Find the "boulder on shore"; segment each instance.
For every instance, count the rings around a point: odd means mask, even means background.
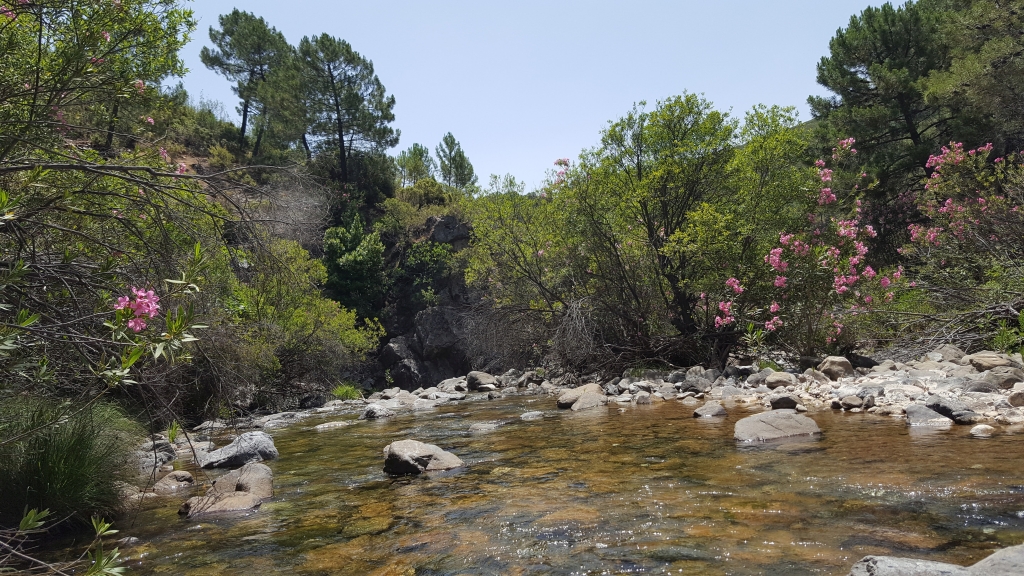
[[[727,412],[720,402],[710,401],[694,411],[693,418],[699,418],[722,417],[727,416]]]
[[[403,440],[394,442],[386,446],[383,452],[385,457],[384,472],[391,475],[414,475],[429,471],[438,471],[461,467],[466,464],[456,456],[443,450],[435,445],[412,440]]]
[[[595,408],[606,405],[609,399],[605,395],[591,392],[585,392],[570,407],[572,411],[580,411]]]
[[[795,436],[819,435],[821,431],[817,424],[809,417],[799,414],[795,410],[779,409],[746,417],[735,423],[734,436],[737,441],[744,442],[763,442]]]
[[[905,409],[907,420],[907,424],[911,426],[947,426],[953,424],[952,420],[933,410],[921,404],[909,404]]]
[[[848,576],[1019,576],[1024,573],[1024,545],[1018,545],[999,550],[986,558],[968,567],[931,561],[883,556],[866,556],[853,566]]]
[[[489,391],[496,390],[500,385],[496,377],[487,373],[479,371],[472,371],[467,374],[466,378],[466,382],[470,390],[480,390]]]
[[[833,380],[838,380],[843,377],[854,375],[854,370],[852,364],[847,358],[840,356],[829,356],[816,368]]]
[[[798,384],[798,380],[796,376],[787,372],[773,372],[765,378],[764,383],[768,388],[773,390],[780,387],[790,386],[794,386]]]
[[[203,459],[202,468],[237,467],[248,463],[274,459],[278,457],[278,452],[270,435],[261,431],[243,433],[228,445],[208,453]]]
[[[586,393],[591,393],[604,396],[604,391],[602,387],[595,383],[589,383],[582,386],[564,392],[557,400],[557,406],[561,409],[569,409]]]

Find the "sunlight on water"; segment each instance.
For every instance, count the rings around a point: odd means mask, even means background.
[[[691,408],[676,402],[624,409],[615,406],[577,414],[556,411],[552,397],[516,397],[493,402],[480,401],[317,433],[311,426],[330,420],[356,418],[355,413],[311,419],[273,433],[282,458],[269,464],[275,473],[275,497],[253,515],[182,520],[175,514],[182,497],[155,501],[131,525],[121,524],[122,535],[139,537],[142,544],[126,551],[135,574],[246,575],[273,573],[359,575],[596,574],[846,574],[852,564],[867,554],[893,554],[969,565],[995,548],[1024,542],[1024,468],[1020,464],[1020,434],[973,440],[964,426],[942,431],[909,431],[902,421],[859,414],[811,413],[825,433],[820,439],[759,446],[736,445],[731,436],[735,420],[750,413],[748,407],[731,405],[728,419],[694,420]],[[466,460],[468,468],[424,477],[391,479],[382,474],[382,449],[390,441],[409,438],[437,444]],[[493,432],[469,435],[468,426],[481,420],[506,423]],[[543,420],[520,422],[521,412],[545,409]]]

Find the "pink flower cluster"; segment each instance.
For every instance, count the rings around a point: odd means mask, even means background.
[[[734,316],[733,318],[731,308],[734,302],[730,301],[723,301],[718,304],[719,311],[721,312],[722,316],[716,316],[715,321],[715,327],[718,328],[731,324],[736,321]]]
[[[733,277],[731,277],[726,281],[726,285],[733,290],[734,293],[738,294],[742,294],[744,292],[744,288],[741,285],[739,280]]]
[[[122,296],[118,298],[117,302],[114,306],[115,310],[130,309],[135,316],[128,321],[128,327],[132,330],[137,333],[143,330],[147,327],[145,318],[155,318],[159,312],[160,307],[159,304],[160,298],[155,294],[153,290],[146,290],[134,287],[131,287],[131,291],[134,295],[136,299],[132,300],[129,296]]]
[[[782,260],[783,247],[773,249],[765,256],[764,261],[770,265],[774,269],[779,272],[785,272],[789,266],[788,262]]]
[[[774,331],[778,329],[783,324],[781,320],[778,316],[774,316],[773,318],[765,323],[765,329],[769,331]]]

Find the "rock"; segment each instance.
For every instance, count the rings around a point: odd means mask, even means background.
[[[1024,391],[1020,390],[1017,390],[1010,394],[1008,400],[1009,404],[1013,407],[1020,407],[1024,406]]]
[[[942,397],[943,396],[934,395],[928,397],[925,402],[926,407],[946,417],[951,419],[958,424],[964,425],[975,424],[982,418],[972,410],[963,402],[959,400]]]
[[[525,413],[520,416],[520,419],[525,421],[543,419],[543,412],[539,411],[531,411]]]
[[[997,417],[996,422],[1003,425],[1015,425],[1024,423],[1024,411],[1018,408],[1008,410]]]
[[[248,463],[274,459],[278,457],[278,452],[270,435],[264,432],[258,431],[243,433],[228,445],[208,453],[203,459],[202,468],[232,467],[241,466]]]
[[[695,411],[693,415],[696,418],[723,417],[728,415],[724,407],[718,402],[712,402],[714,401],[706,403]]]
[[[579,411],[599,407],[607,404],[608,398],[602,393],[596,393],[588,391],[579,397],[571,406],[571,411]]]
[[[840,356],[829,356],[816,368],[833,380],[837,380],[843,377],[854,375],[854,369],[851,363],[847,358]]]
[[[1024,574],[1024,544],[1002,549],[971,566],[970,571],[973,576],[1019,576]]]
[[[1015,361],[1004,355],[991,351],[983,351],[978,353],[966,356],[960,360],[961,364],[969,364],[980,372],[993,369],[999,367],[1007,367],[1024,368]]]
[[[861,408],[864,404],[864,400],[856,395],[849,395],[844,397],[840,401],[840,403],[843,408],[848,409]]]
[[[775,372],[770,368],[765,368],[759,372],[752,374],[747,378],[746,382],[749,387],[756,387],[764,382],[766,378]]]
[[[211,495],[191,498],[180,506],[177,514],[191,518],[205,514],[216,513],[246,511],[258,508],[263,501],[259,496],[243,492],[235,492],[228,495]]]
[[[359,417],[360,420],[370,420],[387,418],[395,416],[395,412],[392,410],[378,403],[374,403],[367,406],[363,413]]]
[[[882,556],[866,556],[853,566],[848,576],[969,576],[973,574],[969,569],[956,565],[937,562]]]
[[[560,396],[557,401],[558,408],[565,409],[571,408],[581,396],[588,392],[602,396],[604,392],[600,385],[594,383],[590,383],[567,391]]]
[[[830,381],[829,377],[823,373],[813,368],[809,368],[805,370],[804,375],[811,381],[815,382],[819,384],[828,384]]]
[[[334,429],[347,427],[355,424],[356,422],[349,420],[345,421],[336,421],[323,423],[318,425],[314,426],[314,431],[321,432]]]
[[[229,495],[233,493],[240,492],[252,494],[262,499],[272,498],[273,494],[273,473],[269,467],[261,463],[253,462],[230,472],[215,480],[207,495],[216,494]]]
[[[798,381],[795,375],[787,372],[773,372],[765,378],[764,383],[769,389],[774,389],[787,386],[794,386],[798,384]]]
[[[1012,389],[1016,383],[1024,381],[1024,370],[1013,366],[1001,366],[990,369],[983,378],[985,381],[994,385],[1000,389]]]
[[[183,490],[188,490],[195,487],[195,480],[192,474],[186,471],[172,471],[155,483],[154,488],[154,492],[161,494],[171,494]]]
[[[212,420],[208,421],[205,421],[191,430],[194,432],[208,432],[216,430],[227,428],[227,424],[221,421],[217,420]]]
[[[478,371],[473,371],[466,375],[466,382],[470,391],[475,390],[492,391],[497,389],[499,385],[497,378],[487,373]]]
[[[176,459],[177,455],[175,447],[166,440],[158,439],[143,443],[135,453],[139,469],[144,472],[159,468],[164,465]]]
[[[786,394],[780,394],[778,395],[774,395],[768,398],[770,404],[773,410],[788,409],[795,409],[799,404],[799,399],[794,396]]]
[[[439,307],[428,308],[417,313],[414,320],[416,327],[417,338],[421,346],[423,359],[434,359],[453,354],[459,353],[460,338],[458,327],[458,311],[453,307]]]
[[[965,354],[962,350],[955,346],[948,344],[940,346],[933,351],[933,354],[937,354],[939,357],[939,361],[959,363]]]
[[[428,444],[413,440],[404,440],[391,443],[384,448],[385,461],[384,466],[384,472],[391,475],[414,475],[424,472],[445,470],[465,466],[464,462],[456,456],[443,450],[436,445]]]
[[[979,379],[966,382],[962,389],[968,392],[995,393],[999,392],[1001,389],[1000,383],[995,381],[991,381],[986,378],[988,376],[986,373],[986,376]]]
[[[861,368],[871,369],[879,365],[879,362],[867,356],[851,353],[845,357],[850,361],[851,365],[854,369]]]
[[[467,392],[469,389],[467,381],[465,377],[458,378],[453,378],[447,379],[438,384],[436,388],[441,392],[452,394],[455,394]]]
[[[896,363],[892,360],[885,360],[871,369],[872,373],[878,373],[883,374],[887,372],[896,370]]]
[[[444,216],[431,216],[426,221],[426,227],[431,230],[429,238],[431,241],[443,244],[453,244],[462,241],[469,241],[471,230],[470,226],[460,221],[455,216],[449,215]]]
[[[907,424],[911,426],[944,426],[952,424],[952,420],[925,406],[920,404],[910,404],[905,409],[907,417]]]
[[[820,429],[814,421],[808,417],[797,413],[793,410],[774,410],[743,418],[736,422],[734,432],[735,440],[743,442],[762,442],[795,436],[816,435],[821,433]]]
[[[980,424],[973,427],[970,431],[971,435],[977,437],[990,437],[995,433],[996,429],[990,425]]]
[[[480,433],[489,432],[494,430],[498,428],[500,424],[495,422],[483,422],[479,423],[475,423],[469,427],[469,433]]]

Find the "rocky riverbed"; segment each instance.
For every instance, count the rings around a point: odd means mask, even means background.
[[[437,530],[411,530],[419,504],[395,498],[402,485],[420,492],[450,491],[454,484],[479,494],[460,530],[482,529],[473,539],[506,550],[505,568],[526,566],[509,547],[523,544],[509,524],[480,522],[479,513],[518,517],[513,501],[494,501],[495,489],[524,502],[523,515],[543,501],[558,518],[560,548],[545,545],[548,573],[566,573],[574,554],[584,550],[590,566],[701,567],[708,573],[753,574],[774,562],[750,556],[749,543],[764,534],[769,556],[788,553],[810,525],[833,536],[814,540],[822,562],[803,556],[790,573],[874,574],[940,574],[952,568],[921,564],[912,572],[896,557],[971,565],[998,547],[1024,542],[1024,490],[1024,471],[987,450],[1017,459],[1021,435],[1021,358],[990,353],[968,355],[946,346],[913,363],[854,367],[846,358],[828,358],[798,374],[733,366],[723,372],[697,367],[676,371],[631,373],[601,383],[545,379],[542,372],[474,373],[414,391],[388,389],[365,400],[329,402],[317,408],[232,421],[208,421],[174,444],[156,436],[139,453],[140,465],[153,472],[137,496],[154,518],[172,509],[190,521],[211,522],[239,538],[238,527],[279,517],[281,510],[308,510],[308,494],[294,479],[329,469],[328,480],[312,480],[320,497],[350,500],[352,489],[364,494],[361,506],[386,505],[391,512],[386,522],[367,512],[332,518],[341,540],[313,538],[346,551],[362,542],[369,557],[389,548],[387,534],[398,549],[414,533],[430,540]],[[631,541],[621,533],[613,538],[595,536],[604,523],[647,535],[651,555],[624,552],[610,560],[598,540]],[[849,495],[856,491],[857,510],[878,498],[903,500],[872,529],[874,512],[852,523],[841,519]],[[981,548],[927,529],[913,528],[921,515],[949,519],[947,532],[968,531]],[[319,571],[315,542],[295,549],[295,566],[316,573],[361,573],[336,567]],[[754,481],[738,468],[773,466],[779,457],[798,467]],[[977,506],[989,507],[995,492],[1014,521],[967,513]],[[764,501],[766,516],[735,515],[755,501]],[[703,454],[693,443],[703,441],[716,457],[680,458],[679,454]],[[785,529],[769,520],[775,504],[787,521]],[[926,495],[924,510],[914,510],[915,486]],[[725,518],[706,507],[730,499]],[[422,475],[412,485],[387,479],[408,474]],[[934,454],[905,453],[923,440]],[[820,515],[838,504],[839,519],[831,523]],[[167,531],[149,531],[151,540],[167,544]],[[363,524],[374,526],[370,541],[356,534]],[[991,528],[971,528],[979,516],[991,521]],[[655,532],[669,534],[670,545],[650,539]],[[637,508],[624,502],[641,503],[644,514],[626,520]],[[821,469],[839,463],[843,477]],[[728,537],[743,525],[744,542]],[[869,462],[857,462],[856,453],[872,454]],[[714,551],[704,538],[723,543]],[[537,456],[523,457],[525,444]],[[693,521],[708,528],[694,533]],[[953,528],[966,516],[967,527]]]

